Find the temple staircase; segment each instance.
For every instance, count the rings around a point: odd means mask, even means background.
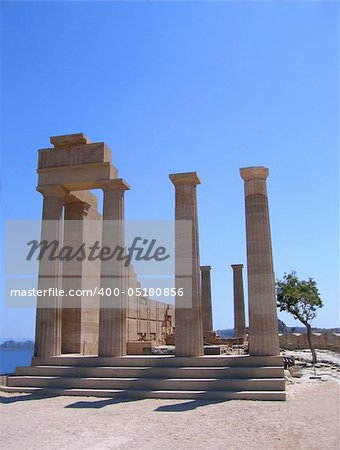
[[[282,357],[230,356],[177,357],[170,355],[152,356],[101,357],[64,355],[55,357],[50,357],[44,360],[33,358],[33,364],[29,367],[17,367],[15,374],[8,376],[6,384],[1,389],[10,392],[37,393],[41,395],[61,395],[132,398],[193,399],[225,400],[234,399],[259,400],[286,400],[283,362]]]

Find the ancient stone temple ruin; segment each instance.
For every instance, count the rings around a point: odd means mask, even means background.
[[[182,257],[185,250],[190,256],[190,276],[185,278],[190,288],[181,295],[176,290],[175,304],[160,302],[147,295],[126,295],[127,287],[142,287],[133,266],[124,267],[122,263],[106,264],[100,261],[89,269],[86,261],[70,261],[48,260],[39,266],[39,288],[63,286],[66,291],[99,285],[104,288],[119,289],[120,294],[115,297],[94,295],[90,301],[84,297],[77,297],[68,305],[68,300],[59,296],[37,299],[35,355],[31,367],[18,367],[15,375],[8,378],[8,389],[25,392],[45,392],[63,395],[82,395],[167,398],[258,399],[285,400],[285,386],[282,358],[280,354],[266,180],[268,176],[268,169],[261,167],[240,168],[245,193],[249,327],[248,337],[246,330],[242,264],[233,264],[235,337],[242,343],[249,342],[249,353],[242,355],[208,355],[204,344],[219,340],[213,330],[210,266],[200,266],[198,209],[196,191],[201,182],[196,172],[170,174],[175,194],[175,263],[176,289],[183,284]],[[103,246],[107,244],[124,248],[124,204],[126,191],[130,190],[129,184],[118,176],[118,170],[112,163],[110,150],[104,142],[92,143],[82,133],[49,138],[53,148],[39,150],[37,189],[43,197],[41,240],[80,243],[87,241],[89,223],[98,225],[90,232],[96,233]],[[159,355],[151,354],[151,348],[171,342],[175,344],[174,354]],[[190,222],[191,242],[183,238],[180,221]],[[100,213],[94,189],[103,191],[103,209]]]
[[[58,238],[63,233],[63,245],[70,244],[76,247],[86,240],[86,222],[93,221],[117,220],[124,221],[124,193],[131,188],[124,180],[118,178],[118,172],[111,161],[111,150],[103,143],[92,144],[83,134],[76,135],[51,137],[53,148],[39,150],[38,172],[39,176],[37,190],[43,194],[43,209],[42,236],[47,235],[49,239]],[[146,297],[133,295],[128,297],[124,315],[116,324],[112,326],[117,317],[108,318],[109,314],[120,315],[121,310],[108,308],[101,314],[100,296],[91,297],[91,304],[87,306],[89,299],[78,297],[72,300],[72,308],[68,307],[69,298],[64,298],[61,303],[55,297],[55,308],[44,308],[45,298],[40,298],[37,308],[35,356],[40,357],[72,353],[95,354],[106,356],[124,356],[128,350],[135,351],[142,346],[137,342],[150,341],[156,344],[165,344],[167,336],[173,333],[175,324],[174,307],[170,304],[160,303]],[[61,268],[58,261],[45,261],[41,268],[48,274],[56,274],[55,278],[45,277],[40,273],[39,281],[42,288],[45,283],[56,286],[60,283],[66,290],[76,288],[93,287],[101,285],[101,264],[91,264],[91,269],[94,274],[89,283],[89,277],[84,277],[86,261],[64,261]],[[112,242],[115,238],[107,228],[99,226],[98,228],[91,227],[91,232],[97,232],[99,240]],[[103,213],[99,214],[97,197],[88,189],[102,189],[104,196]],[[131,264],[128,272],[129,286],[141,287]]]

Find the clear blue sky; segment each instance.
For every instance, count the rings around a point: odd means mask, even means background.
[[[167,174],[175,172],[198,171],[203,183],[198,189],[201,263],[213,266],[212,277],[215,328],[233,327],[231,263],[246,263],[243,183],[239,175],[239,167],[263,164],[271,170],[268,185],[276,277],[282,278],[284,272],[295,268],[301,278],[311,276],[317,280],[325,305],[313,325],[330,327],[339,325],[338,255],[339,45],[339,3],[326,1],[299,2],[208,2],[1,2],[2,80],[2,219],[40,219],[42,198],[35,190],[36,182],[37,149],[49,146],[49,136],[83,131],[92,141],[104,141],[112,148],[114,163],[133,189],[126,195],[126,218],[131,219],[172,219],[174,210],[174,191]],[[33,310],[12,310],[1,307],[1,337],[33,337],[35,314]],[[279,315],[288,325],[299,325],[286,315]]]

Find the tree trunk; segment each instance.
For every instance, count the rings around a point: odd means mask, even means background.
[[[310,350],[311,350],[312,356],[312,360],[313,364],[316,364],[317,362],[317,357],[315,349],[313,344],[312,333],[312,328],[310,324],[306,323],[305,325],[307,330],[307,338]]]

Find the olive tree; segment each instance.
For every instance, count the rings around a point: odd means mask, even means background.
[[[290,313],[306,327],[308,344],[312,353],[313,365],[318,361],[313,343],[311,322],[316,316],[317,310],[323,306],[323,305],[315,280],[311,278],[307,280],[299,280],[296,272],[294,271],[288,274],[285,273],[283,279],[276,281],[276,287],[277,305],[280,311],[284,311]]]

